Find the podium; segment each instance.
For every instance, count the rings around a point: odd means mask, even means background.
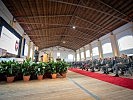
[[[49,59],[48,54],[43,54],[43,62],[49,62]]]

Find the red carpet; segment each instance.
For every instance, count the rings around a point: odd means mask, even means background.
[[[97,79],[107,82],[120,86],[128,88],[133,90],[133,79],[124,78],[120,77],[115,77],[104,74],[97,73],[93,72],[85,71],[80,69],[74,68],[70,68],[69,70],[83,75]]]

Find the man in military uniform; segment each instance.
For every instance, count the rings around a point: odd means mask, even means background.
[[[125,74],[123,72],[123,68],[124,70],[127,66],[128,63],[129,65],[129,60],[126,58],[125,57],[123,53],[122,56],[118,58],[117,57],[118,63],[117,62],[114,66],[115,75],[116,73],[115,77],[119,77],[118,72],[120,70],[121,70],[121,74]]]

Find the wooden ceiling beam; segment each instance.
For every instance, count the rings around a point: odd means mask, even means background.
[[[46,25],[53,26],[58,26],[71,27],[72,29],[73,25],[69,25],[59,24],[50,24],[46,23],[48,24],[45,23]],[[39,25],[39,24],[43,25],[44,23],[34,23],[22,22],[18,22],[21,24],[32,24]],[[96,32],[97,30],[91,28],[87,28],[79,26],[75,26],[75,27],[85,29],[89,30],[94,31]],[[32,30],[31,29],[31,31],[32,31]]]
[[[66,36],[65,37],[73,38],[74,40],[74,38],[87,42],[88,38],[81,37],[69,35],[56,35],[54,36],[46,36],[48,37],[44,36],[47,38],[58,37]],[[39,39],[39,43],[41,41],[40,38],[35,38],[37,42],[37,39]],[[48,39],[47,41],[49,41]],[[41,35],[41,37],[42,37],[42,36]],[[62,39],[62,41],[63,41],[63,40]],[[65,40],[64,39],[64,41],[65,41]]]
[[[71,22],[74,16],[74,15],[78,8],[78,5],[74,10],[74,11],[70,20],[68,24],[69,25],[71,25]],[[67,30],[67,28],[66,28],[63,34],[66,34]],[[79,4],[81,0],[79,0],[78,3]],[[60,40],[61,41],[63,38],[60,39]]]
[[[38,45],[51,45],[54,44],[54,43],[58,45],[58,42],[61,42],[57,40],[57,41],[54,41],[52,40],[46,43],[45,43],[42,41],[37,43]],[[73,41],[70,41],[71,40],[67,41],[69,44],[72,45],[73,48],[76,46],[82,46],[79,44],[79,42],[73,42]],[[72,44],[75,44],[75,46],[72,45]],[[35,43],[36,44],[36,43]],[[60,44],[60,43],[59,43]]]
[[[33,18],[39,18],[52,17],[71,17],[73,15],[66,15],[68,14],[64,15],[59,14],[57,15],[48,15],[38,16],[40,15],[36,16],[17,16],[13,17],[16,19],[25,18],[30,18],[28,19]]]
[[[116,9],[108,4],[100,0],[98,0],[99,2],[108,7],[120,14],[128,18],[129,21],[133,19],[129,16]]]
[[[37,29],[27,30],[24,31],[28,32],[36,31],[45,30],[53,30],[54,29],[65,28],[69,26],[58,26],[60,27],[56,27],[44,28]]]
[[[68,2],[57,0],[50,0],[48,1],[55,2],[56,2],[69,5],[76,6],[83,8],[89,9],[103,14],[113,17],[117,19],[121,19],[119,20],[126,22],[131,22],[128,20],[124,19],[120,17],[115,16],[109,13],[99,10],[98,10],[94,8],[82,5]]]
[[[96,26],[97,27],[107,30],[109,33],[110,31],[110,30],[106,28],[96,24],[90,21],[83,18],[79,16],[74,16],[77,18],[86,22]]]

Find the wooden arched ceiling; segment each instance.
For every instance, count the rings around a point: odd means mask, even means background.
[[[54,46],[61,46],[66,47],[73,50],[76,50],[85,45],[102,36],[127,23],[131,21],[133,21],[133,0],[2,0],[9,10],[13,15],[15,20],[17,20],[24,30],[34,43],[36,45],[41,49]],[[74,29],[71,27],[75,26],[76,28]]]

